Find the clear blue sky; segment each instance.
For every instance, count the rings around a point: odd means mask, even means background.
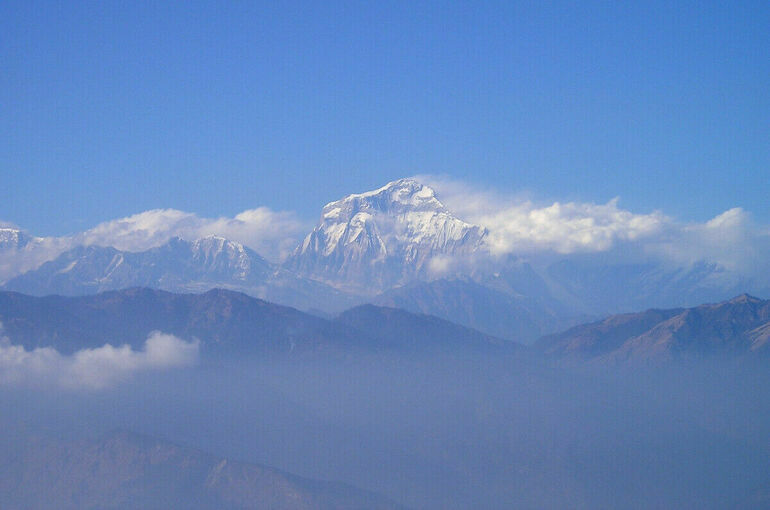
[[[527,190],[544,199],[605,201],[620,195],[622,206],[641,213],[659,209],[685,220],[704,220],[732,206],[743,206],[763,222],[770,217],[770,2],[317,2],[110,2],[5,1],[0,3],[0,219],[14,222],[38,234],[62,234],[150,208],[173,207],[209,216],[228,215],[261,205],[298,211],[303,217],[315,218],[323,203],[348,193],[373,188],[395,178],[420,173],[442,174],[511,192]]]

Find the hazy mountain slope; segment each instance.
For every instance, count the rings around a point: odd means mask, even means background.
[[[488,336],[476,330],[466,328],[434,316],[422,314],[414,314],[401,309],[368,305],[363,305],[343,312],[334,321],[364,332],[367,336],[379,339],[381,343],[401,349],[420,349],[438,344],[449,349],[486,349],[500,347],[515,348],[518,344]],[[431,339],[430,343],[425,341]]]
[[[393,341],[382,332],[402,338],[411,338],[425,348],[474,346],[481,342],[499,346],[500,341],[466,328],[437,319],[402,311],[398,312],[399,322],[391,322],[393,317],[383,313],[375,313],[367,317],[366,327],[353,326],[343,320],[332,321],[251,297],[241,293],[218,289],[201,294],[176,294],[142,287],[79,297],[46,296],[35,297],[9,292],[0,292],[0,320],[4,326],[4,332],[12,341],[28,348],[52,346],[65,353],[110,343],[114,345],[127,344],[140,348],[150,331],[158,330],[176,335],[184,339],[200,338],[203,354],[242,356],[256,353],[331,352],[353,353],[359,350],[398,349],[415,346]],[[346,317],[356,316],[351,311]]]
[[[564,259],[547,267],[543,273],[550,283],[561,291],[566,302],[573,302],[590,313],[615,313],[650,308],[668,308],[697,305],[701,303],[720,301],[746,291],[762,292],[764,289],[754,289],[753,282],[745,280],[716,264],[703,262],[677,267],[666,267],[657,263],[623,263],[603,261],[601,256],[583,256],[570,259]]]
[[[766,326],[770,319],[770,301],[765,301],[747,295],[743,295],[729,301],[711,305],[703,305],[689,309],[657,325],[648,331],[627,341],[618,349],[609,355],[609,359],[616,361],[647,359],[667,359],[725,353],[744,353],[750,351],[756,345],[750,335],[753,330]],[[761,347],[758,352],[765,351]]]
[[[383,497],[340,483],[316,481],[295,476],[267,467],[218,458],[193,449],[146,437],[122,432],[113,434],[100,441],[55,441],[36,438],[19,447],[17,458],[0,458],[0,506],[6,509],[58,508],[63,509],[101,508],[142,509],[180,508],[195,509],[266,509],[306,510],[370,508],[375,509],[392,509],[400,507]]]
[[[335,324],[288,307],[277,305],[236,292],[215,289],[202,294],[176,294],[142,287],[79,297],[46,296],[35,297],[5,292],[0,292],[0,317],[6,333],[13,341],[27,347],[52,346],[65,353],[88,347],[92,348],[108,343],[115,345],[126,343],[139,348],[150,331],[159,330],[187,339],[201,338],[203,352],[226,353],[285,352],[351,344],[355,341],[348,333]]]
[[[485,229],[464,222],[457,218],[439,201],[431,188],[411,179],[400,179],[371,192],[351,195],[326,205],[322,210],[320,222],[286,262],[284,266],[300,274],[367,294],[371,294],[414,279],[441,273],[448,269],[451,257],[468,257],[478,250],[486,233]]]
[[[560,356],[573,356],[581,358],[588,358],[605,354],[612,351],[622,345],[627,339],[643,333],[663,321],[680,313],[682,309],[666,310],[658,310],[652,309],[644,312],[614,315],[597,322],[579,325],[560,333],[546,336],[538,340],[536,347],[548,354]]]
[[[515,297],[468,280],[448,280],[442,279],[429,282],[418,282],[390,290],[374,298],[372,302],[378,305],[400,308],[414,312],[433,315],[498,337],[525,343],[531,342],[556,326],[558,319],[552,314],[538,306],[536,302],[523,297]]]
[[[572,328],[562,333],[545,337],[539,340],[536,345],[539,350],[556,357],[614,362],[653,362],[677,359],[687,359],[718,355],[741,355],[767,352],[767,333],[770,329],[770,302],[749,296],[744,294],[728,301],[685,309],[661,310],[649,310],[642,313],[613,316],[601,321]]]

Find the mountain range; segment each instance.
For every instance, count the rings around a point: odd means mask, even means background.
[[[33,237],[18,229],[0,228],[0,270],[9,276],[0,288],[40,296],[54,294],[74,296],[141,286],[176,292],[202,292],[215,288],[236,290],[252,296],[330,317],[358,304],[370,303],[438,316],[494,336],[525,343],[592,318],[653,307],[682,307],[723,300],[752,288],[752,283],[714,263],[702,261],[672,267],[653,263],[610,262],[589,254],[542,259],[492,255],[487,242],[490,233],[483,227],[466,222],[449,211],[432,188],[414,179],[399,179],[373,191],[351,195],[323,206],[318,224],[283,262],[271,262],[241,243],[215,235],[194,239],[173,237],[150,249],[133,252],[95,244],[69,246],[62,240]],[[43,261],[42,247],[51,245],[55,258]]]
[[[253,508],[395,508],[387,499],[340,484],[314,481],[309,478],[342,480],[418,508],[563,508],[578,500],[578,508],[668,506],[696,501],[698,508],[765,508],[767,498],[766,369],[770,330],[770,302],[745,295],[719,303],[614,316],[543,338],[531,346],[516,345],[433,316],[387,307],[360,305],[328,319],[221,288],[200,294],[176,294],[155,289],[135,288],[82,296],[33,296],[0,291],[0,355],[7,370],[19,348],[54,347],[62,356],[40,351],[24,367],[43,377],[33,362],[52,369],[87,358],[108,342],[116,349],[101,349],[100,356],[123,354],[122,343],[138,350],[153,329],[200,342],[200,366],[134,377],[106,390],[29,387],[2,381],[0,424],[6,425],[0,440],[0,508]],[[101,433],[119,426],[201,447],[214,455],[150,438],[120,433],[96,441],[82,432],[83,423]],[[34,441],[13,430],[37,426],[55,440]],[[709,360],[688,376],[686,360]],[[627,370],[638,363],[655,366],[653,370]],[[579,370],[563,369],[563,364],[575,363]],[[278,469],[239,461],[249,459]],[[677,476],[696,466],[683,481]]]
[[[453,350],[493,350],[500,353],[515,350],[516,345],[436,317],[370,305],[355,307],[332,319],[321,318],[292,308],[271,303],[234,291],[215,289],[202,294],[177,294],[149,288],[134,288],[78,297],[49,296],[35,297],[12,292],[0,292],[0,321],[8,338],[29,350],[42,347],[52,347],[66,355],[82,349],[96,348],[105,344],[128,345],[139,350],[150,332],[161,331],[189,340],[200,339],[202,356],[239,358],[251,355],[285,355],[374,353],[379,352],[449,352]]]
[[[52,347],[64,354],[100,347],[106,343],[139,349],[152,331],[160,331],[189,340],[200,339],[202,358],[241,358],[251,356],[306,356],[329,355],[345,358],[382,353],[401,355],[429,354],[490,353],[498,355],[541,356],[562,361],[598,364],[641,363],[658,364],[672,361],[726,357],[765,358],[770,352],[770,302],[744,294],[727,301],[689,308],[653,309],[642,312],[610,316],[602,320],[572,327],[558,333],[541,337],[529,348],[432,315],[368,304],[354,307],[332,318],[323,318],[288,307],[271,303],[238,292],[217,289],[201,294],[178,294],[147,288],[134,288],[78,297],[35,297],[12,292],[0,292],[0,319],[4,333],[12,342],[30,350],[42,347]]]

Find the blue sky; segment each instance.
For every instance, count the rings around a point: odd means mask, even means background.
[[[5,2],[0,5],[0,217],[42,235],[60,235],[90,227],[99,222],[155,208],[176,208],[215,218],[264,205],[314,219],[324,203],[346,194],[373,188],[401,176],[436,173],[506,193],[527,192],[544,200],[573,200],[604,203],[618,195],[623,207],[642,214],[658,209],[683,221],[703,221],[739,205],[763,222],[770,222],[770,93],[770,5],[766,2],[560,2],[175,2]]]

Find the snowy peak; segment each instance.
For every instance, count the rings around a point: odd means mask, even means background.
[[[194,257],[208,263],[214,263],[218,261],[237,262],[245,260],[249,258],[249,254],[242,244],[217,236],[209,236],[195,240],[189,245]]]
[[[22,231],[14,228],[2,227],[0,230],[0,251],[11,249],[21,249],[35,239],[26,234]]]
[[[259,266],[261,271],[266,271],[268,264],[262,257],[246,249],[242,244],[217,236],[212,235],[193,241],[190,246],[193,260],[208,271],[217,272],[230,272],[230,277],[240,280],[244,280],[248,278],[255,266]]]
[[[79,246],[44,264],[39,268],[19,276],[7,282],[6,288],[36,294],[56,293],[69,295],[139,286],[146,286],[176,290],[205,290],[214,286],[260,285],[275,271],[274,267],[257,254],[239,244],[220,237],[209,236],[190,242],[177,237],[170,239],[166,244],[141,252],[125,252],[111,247],[89,246]]]
[[[407,178],[394,181],[387,184],[379,189],[359,194],[352,194],[340,200],[327,204],[322,210],[322,219],[337,220],[342,219],[339,215],[348,212],[356,213],[361,212],[376,212],[396,214],[418,211],[446,212],[446,208],[436,197],[435,191],[431,188],[418,182],[413,179]]]
[[[364,292],[374,292],[421,277],[428,277],[437,267],[436,261],[441,261],[441,266],[446,267],[449,258],[466,256],[479,249],[486,230],[458,219],[440,202],[433,189],[413,179],[399,179],[373,191],[350,195],[323,207],[319,224],[306,238],[287,262],[287,267],[304,275],[340,286]]]

